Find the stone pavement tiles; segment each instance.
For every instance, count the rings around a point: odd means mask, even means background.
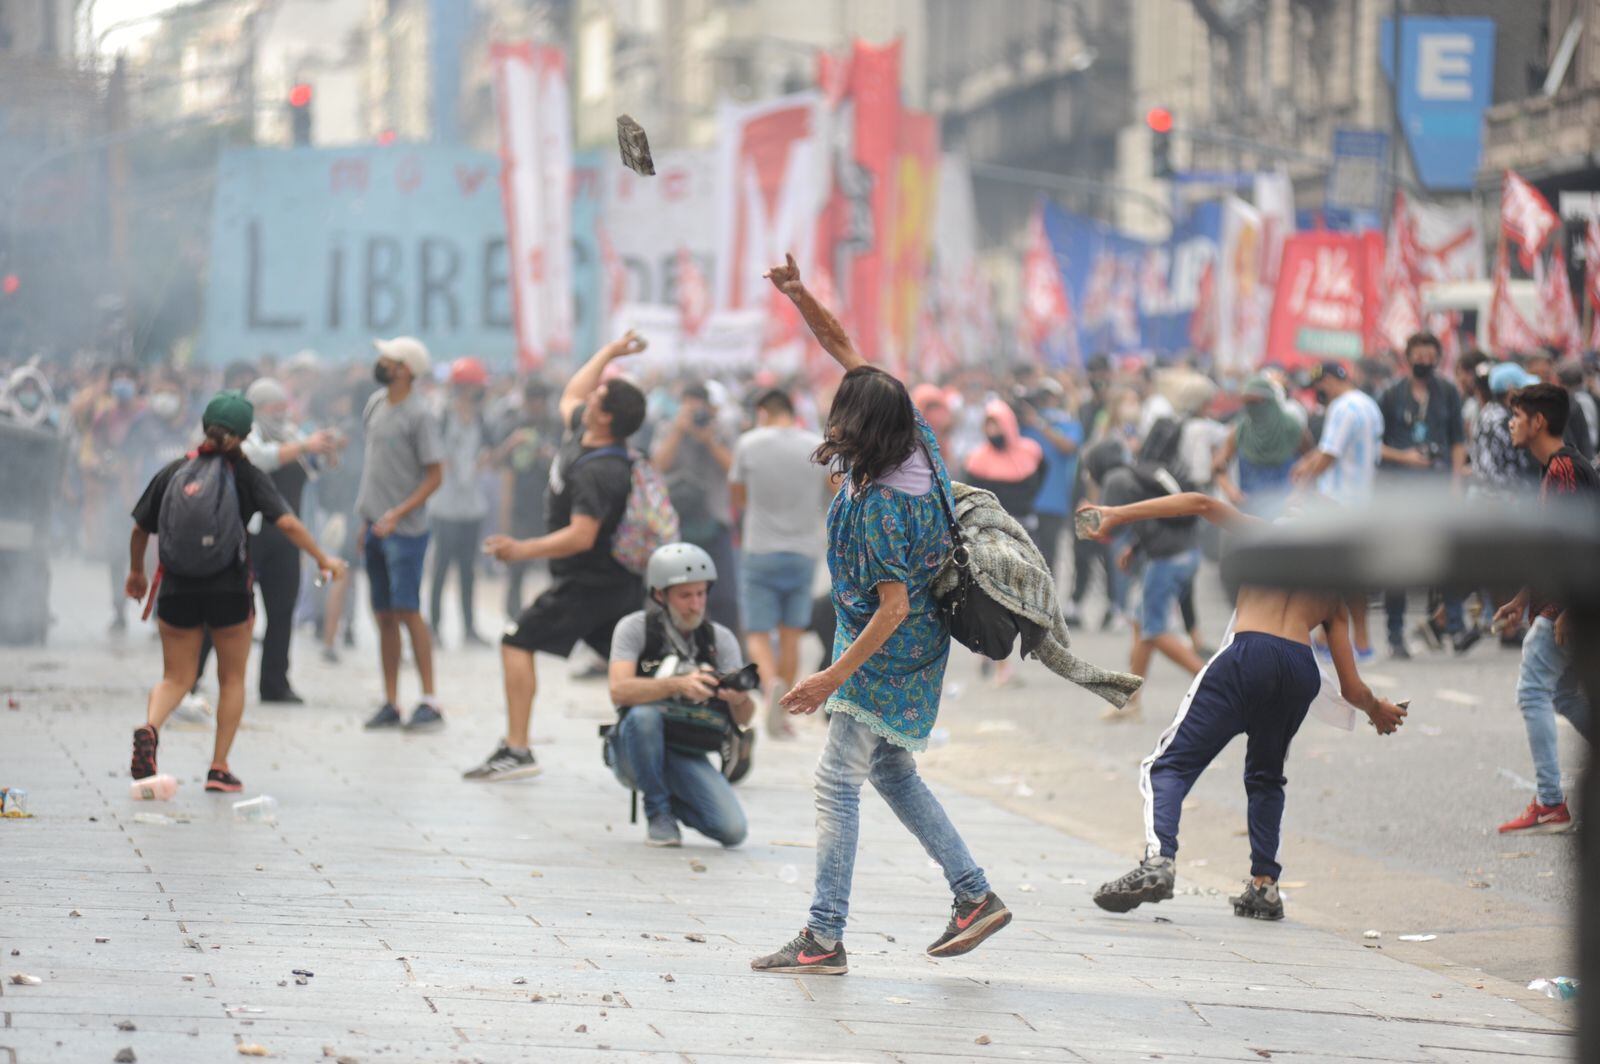
[[[184,781],[172,803],[132,803],[126,793],[127,740],[155,654],[147,650],[39,674],[21,652],[0,653],[22,708],[0,712],[0,783],[28,786],[37,817],[0,823],[0,973],[32,973],[41,985],[0,984],[0,1064],[109,1061],[125,1046],[141,1061],[230,1061],[241,1045],[263,1045],[275,1059],[385,1061],[1118,1061],[1142,1059],[1464,1061],[1569,1059],[1574,1045],[1566,1030],[1503,999],[1293,922],[1266,924],[1236,919],[1222,896],[1189,895],[1121,917],[1103,913],[1089,901],[1093,885],[1125,869],[1129,855],[1114,855],[979,800],[944,790],[940,795],[1017,919],[975,954],[938,962],[921,952],[943,927],[950,902],[940,874],[868,786],[850,934],[852,973],[842,978],[753,975],[747,961],[785,942],[804,922],[814,856],[809,777],[821,730],[809,727],[800,743],[759,748],[755,771],[740,788],[753,828],[745,846],[727,852],[688,832],[684,850],[646,849],[621,789],[601,766],[594,725],[606,716],[603,686],[577,684],[547,668],[536,721],[545,776],[512,784],[465,785],[458,773],[490,748],[499,726],[493,654],[473,658],[471,685],[482,705],[434,736],[362,733],[364,674],[320,686],[347,691],[339,708],[250,706],[233,762],[251,794],[270,792],[282,803],[277,824],[235,822],[228,798],[201,792],[210,730],[174,724],[163,734],[161,765]],[[174,824],[136,822],[140,812],[178,816]],[[1133,801],[1120,786],[1106,801]]]

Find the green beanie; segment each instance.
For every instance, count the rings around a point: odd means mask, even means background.
[[[253,422],[254,405],[237,391],[224,391],[219,393],[208,402],[202,417],[202,427],[218,426],[241,438],[249,435]]]

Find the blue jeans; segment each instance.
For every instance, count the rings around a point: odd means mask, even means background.
[[[666,747],[662,714],[655,705],[633,706],[611,733],[611,766],[622,785],[642,793],[647,817],[670,814],[680,822],[727,847],[737,846],[747,837],[747,819],[731,785],[706,754],[686,752]]]
[[[813,933],[827,939],[841,939],[845,929],[859,832],[860,787],[868,778],[899,819],[943,870],[949,886],[958,901],[978,900],[989,892],[988,882],[940,804],[920,778],[912,753],[881,738],[852,716],[836,711],[831,717],[827,741],[815,774],[815,800],[818,838],[814,894],[808,925]]]
[[[1569,652],[1555,642],[1553,621],[1543,616],[1535,619],[1524,639],[1516,695],[1523,716],[1535,769],[1538,802],[1547,806],[1560,804],[1564,799],[1561,783],[1555,713],[1565,716],[1585,738],[1592,741],[1590,708],[1571,665]]]

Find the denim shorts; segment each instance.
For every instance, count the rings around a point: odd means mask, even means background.
[[[1196,578],[1201,552],[1196,548],[1164,558],[1148,560],[1144,570],[1142,582],[1142,599],[1139,611],[1140,638],[1149,639],[1167,632],[1174,605],[1182,592]]]
[[[811,623],[813,582],[816,560],[808,556],[792,552],[746,553],[742,555],[740,570],[742,599],[741,604],[744,626],[749,632],[770,632],[777,628],[808,629]]]
[[[364,556],[369,578],[370,603],[374,612],[420,612],[420,589],[429,536],[427,532],[416,535],[391,534],[383,539],[373,535],[369,524],[364,530],[365,542]]]

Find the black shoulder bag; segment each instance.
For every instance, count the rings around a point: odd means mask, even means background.
[[[1028,636],[1039,627],[1014,614],[985,591],[976,579],[964,533],[955,516],[952,501],[946,497],[942,482],[934,468],[935,490],[949,525],[953,543],[949,564],[955,567],[957,580],[954,588],[937,601],[954,640],[972,651],[993,660],[1006,660],[1020,635],[1026,648],[1033,641]]]

